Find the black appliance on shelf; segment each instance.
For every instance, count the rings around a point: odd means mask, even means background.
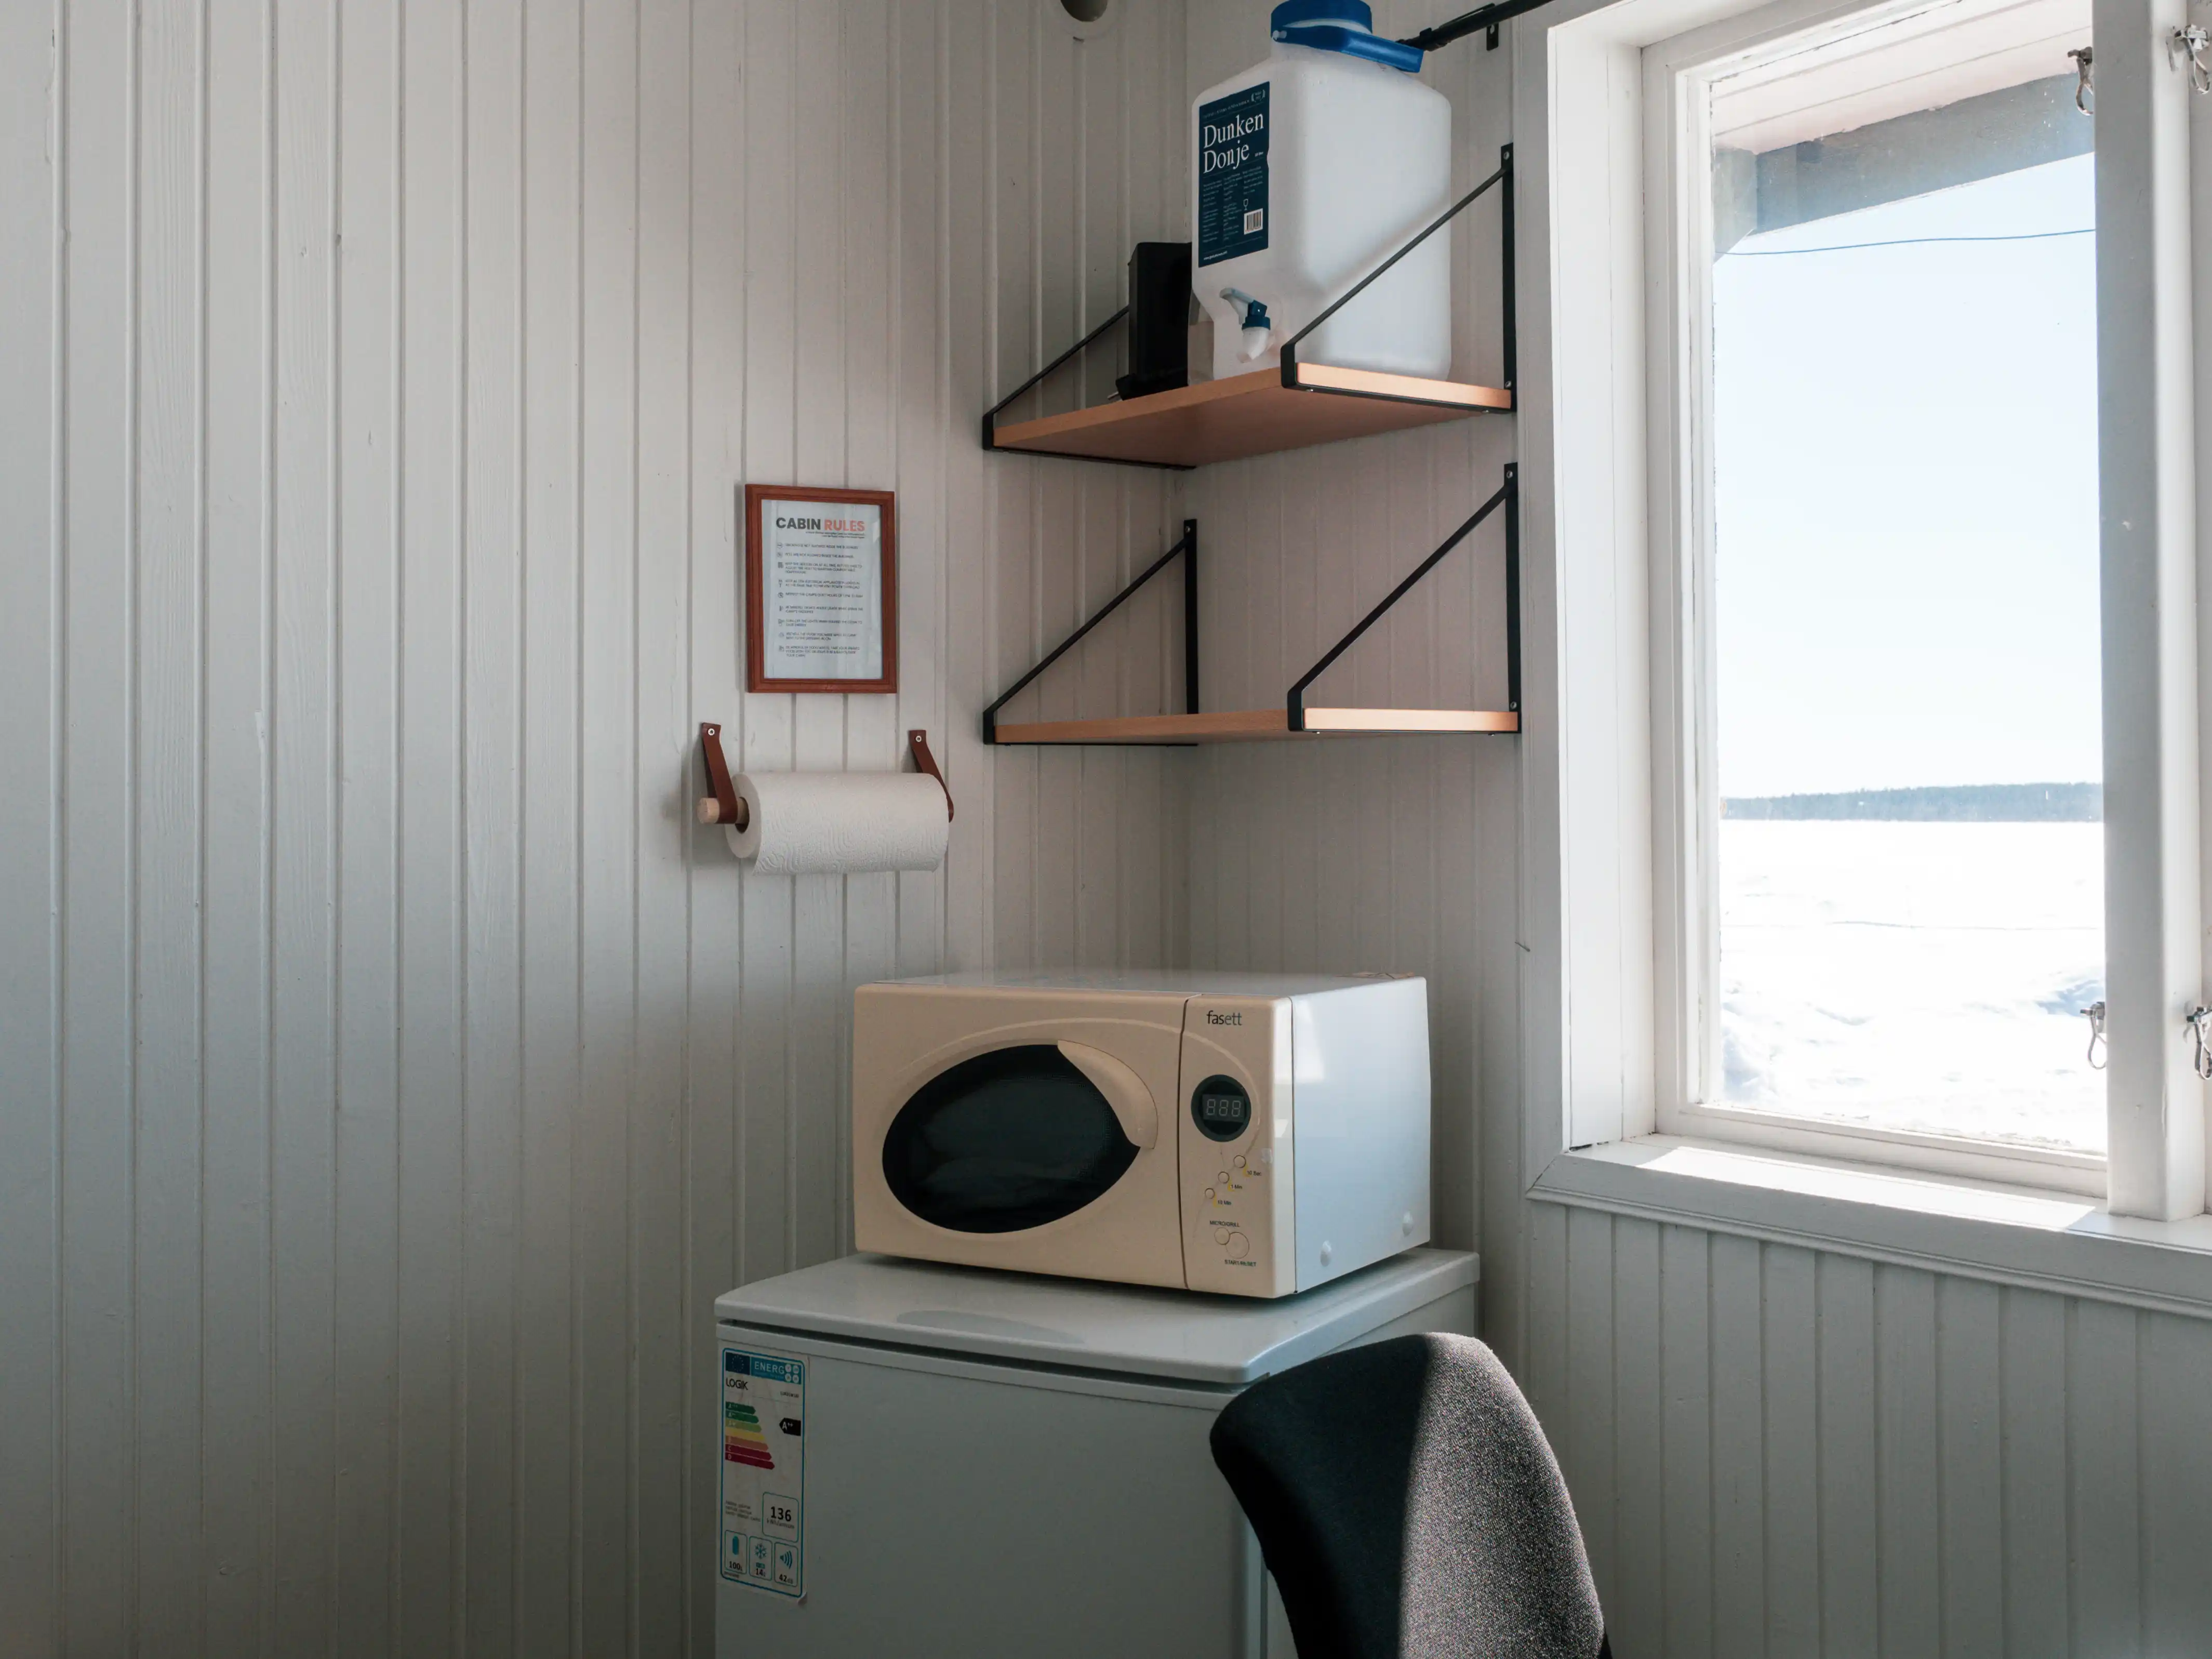
[[[1129,315],[1127,341],[1128,371],[1116,380],[1116,391],[1124,401],[1186,386],[1188,382],[1188,331],[1192,305],[1190,243],[1148,241],[1136,244],[1128,264]]]

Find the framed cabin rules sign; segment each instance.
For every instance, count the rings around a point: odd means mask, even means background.
[[[896,496],[890,492],[748,484],[744,495],[748,690],[760,692],[889,693],[896,690]]]

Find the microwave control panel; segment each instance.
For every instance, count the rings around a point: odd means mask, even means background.
[[[1294,1249],[1275,1246],[1295,1237],[1290,1211],[1291,1024],[1289,1001],[1253,997],[1193,998],[1186,1006],[1177,1124],[1186,1280],[1191,1290],[1269,1297],[1288,1294],[1296,1287]]]

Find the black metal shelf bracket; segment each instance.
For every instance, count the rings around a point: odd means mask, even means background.
[[[1334,645],[1289,690],[1286,696],[1287,726],[1291,732],[1305,732],[1305,694],[1310,686],[1481,523],[1502,506],[1505,512],[1507,671],[1509,713],[1520,714],[1521,693],[1520,568],[1517,500],[1517,464],[1507,463],[1499,489],[1395,587],[1393,591]]]
[[[1200,706],[1198,524],[1194,519],[1183,520],[1182,537],[1023,676],[984,711],[981,718],[982,740],[987,745],[996,742],[997,716],[1003,708],[1179,555],[1184,555],[1183,576],[1185,713],[1196,714]]]
[[[1504,390],[1514,392],[1516,362],[1516,325],[1514,258],[1513,145],[1501,146],[1499,167],[1301,327],[1281,346],[1279,357],[1281,382],[1285,389],[1324,392],[1335,395],[1382,397],[1393,401],[1423,401],[1302,384],[1298,378],[1296,351],[1300,343],[1493,186],[1501,190],[1502,317],[1504,340]]]
[[[1504,465],[1500,487],[1324,654],[1290,689],[1285,696],[1286,726],[1291,732],[1307,732],[1305,696],[1310,686],[1448,555],[1497,511],[1504,509],[1507,712],[1520,714],[1522,688],[1522,605],[1517,463]],[[1181,538],[1022,677],[982,713],[982,739],[988,745],[997,742],[998,716],[1002,708],[1180,554],[1184,556],[1185,713],[1194,715],[1200,712],[1196,520],[1186,520]]]
[[[1130,307],[1126,304],[992,407],[981,417],[981,446],[986,452],[997,452],[996,419],[1012,404],[1089,348],[1130,314]],[[1072,454],[1067,458],[1168,471],[1188,471],[1188,467],[1174,464]],[[1024,448],[1017,453],[1048,455],[1055,452]]]

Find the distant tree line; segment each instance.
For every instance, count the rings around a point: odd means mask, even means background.
[[[1723,816],[1733,819],[1899,821],[1904,822],[2097,822],[2101,820],[2101,785],[2093,782],[1934,787],[1729,799],[1723,800]]]

